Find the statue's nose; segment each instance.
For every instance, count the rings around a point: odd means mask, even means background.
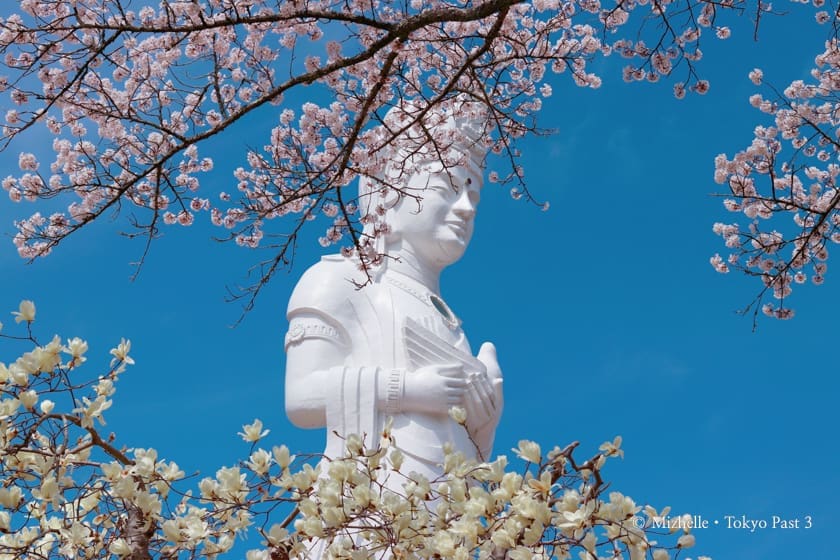
[[[466,193],[462,193],[453,207],[453,212],[460,218],[466,221],[469,221],[473,219],[476,213],[476,208]]]

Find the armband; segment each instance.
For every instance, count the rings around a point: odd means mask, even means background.
[[[321,339],[331,341],[343,346],[345,343],[339,331],[333,327],[321,321],[309,318],[294,318],[290,323],[289,330],[285,336],[284,350],[288,350],[289,346],[299,343],[306,339]]]

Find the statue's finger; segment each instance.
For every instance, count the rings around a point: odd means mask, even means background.
[[[463,366],[460,364],[446,364],[438,367],[438,374],[448,377],[463,377]]]
[[[477,388],[480,395],[480,401],[488,417],[492,417],[496,406],[496,399],[494,393],[490,389],[489,384],[483,384]]]
[[[492,415],[493,411],[496,406],[496,395],[491,380],[485,375],[478,375],[475,380],[476,389],[480,400],[488,411],[488,415]]]
[[[463,401],[463,397],[461,392],[452,392],[447,394],[447,404],[449,407],[454,406],[462,405]]]
[[[468,391],[468,395],[474,410],[473,418],[476,423],[483,424],[491,417],[492,411],[487,409],[486,396],[480,387],[480,383],[474,382],[470,384]]]
[[[491,342],[484,342],[480,348],[477,358],[489,368],[492,366],[498,366],[497,353],[495,345]]]
[[[466,380],[458,378],[445,378],[444,385],[445,387],[453,389],[460,389],[463,393],[463,390],[468,384]]]
[[[503,379],[493,379],[492,384],[493,392],[496,397],[497,404],[502,402],[503,396]]]
[[[475,386],[471,386],[468,391],[467,398],[465,398],[465,408],[467,403],[469,404],[468,413],[468,422],[473,426],[483,426],[489,419],[479,394]]]

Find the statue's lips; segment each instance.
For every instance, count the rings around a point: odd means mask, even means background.
[[[466,236],[467,232],[467,225],[463,222],[457,221],[446,221],[446,225],[450,226],[458,235],[462,236]]]

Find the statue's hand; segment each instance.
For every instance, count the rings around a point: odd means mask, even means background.
[[[446,415],[451,407],[464,405],[464,397],[467,387],[467,381],[462,365],[458,364],[424,366],[415,371],[406,373],[402,403],[402,410]]]
[[[467,394],[464,405],[467,413],[467,426],[471,433],[476,433],[482,431],[486,428],[494,429],[500,418],[503,406],[502,373],[497,359],[495,346],[489,342],[485,342],[480,349],[477,358],[484,366],[486,370],[470,375]]]
[[[481,347],[478,354],[477,359],[485,365],[487,374],[492,382],[494,386],[498,386],[498,390],[501,391],[502,376],[502,372],[497,359],[497,353],[495,345],[491,342],[484,342]]]

